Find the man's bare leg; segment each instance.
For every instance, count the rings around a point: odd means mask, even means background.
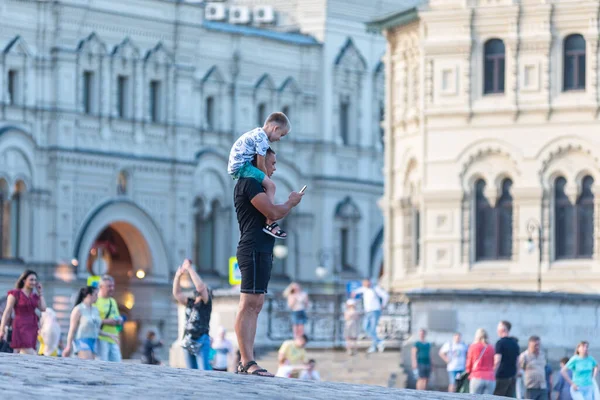
[[[238,313],[236,317],[235,329],[241,356],[241,362],[244,366],[250,361],[254,361],[254,343],[256,332],[258,316],[262,308],[264,301],[264,294],[251,294],[241,293]],[[248,374],[260,368],[257,364],[249,368]]]

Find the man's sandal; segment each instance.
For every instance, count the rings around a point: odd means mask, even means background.
[[[265,225],[265,226],[262,231],[278,239],[286,239],[287,237],[287,233],[281,229],[277,230],[279,226],[277,222],[273,222],[273,223],[269,225]]]
[[[260,368],[255,370],[251,372],[248,371],[249,368],[258,364],[254,361],[249,361],[245,366],[240,362],[238,365],[236,372],[238,374],[247,374],[265,377],[274,377],[274,375],[270,373],[265,369]]]

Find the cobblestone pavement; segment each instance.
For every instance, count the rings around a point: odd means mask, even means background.
[[[250,376],[242,376],[229,373],[194,371],[155,366],[132,364],[122,364],[31,356],[0,354],[0,398],[4,400],[21,399],[68,399],[83,398],[87,400],[104,399],[196,399],[201,398],[213,400],[226,399],[325,399],[329,400],[340,399],[346,400],[361,399],[446,399],[461,398],[460,395],[432,392],[417,392],[409,390],[391,389],[374,386],[331,383],[317,383],[278,378],[265,378]],[[488,396],[481,399],[494,397]]]

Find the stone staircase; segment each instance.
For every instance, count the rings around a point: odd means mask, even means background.
[[[308,359],[315,359],[317,363],[317,368],[323,381],[374,385],[401,388],[405,387],[406,380],[400,366],[400,354],[396,349],[385,352],[368,354],[363,350],[353,356],[346,355],[346,351],[325,349],[307,349]],[[277,351],[270,351],[258,357],[261,366],[274,373],[277,369]]]

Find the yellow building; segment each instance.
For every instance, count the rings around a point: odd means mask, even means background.
[[[492,289],[595,292],[600,288],[599,198],[600,166],[600,104],[598,51],[600,3],[596,0],[519,0],[434,0],[406,3],[414,5],[369,23],[369,29],[383,32],[386,38],[385,194],[381,202],[385,220],[384,284],[398,290],[421,288]]]

